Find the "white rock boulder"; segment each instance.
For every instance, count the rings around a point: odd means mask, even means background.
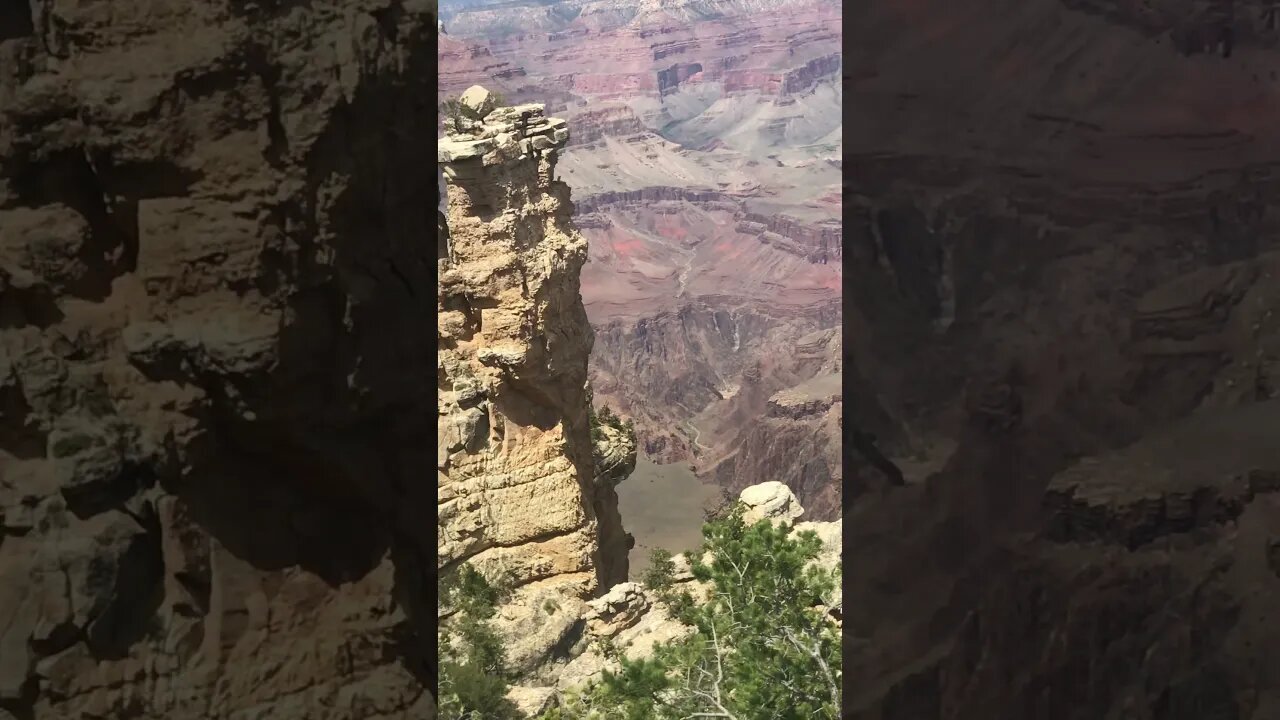
[[[460,102],[476,114],[477,118],[482,119],[494,110],[496,106],[496,99],[492,93],[480,85],[473,85],[463,92],[460,98]]]
[[[767,519],[775,523],[779,522],[789,524],[802,515],[804,511],[794,494],[785,484],[777,481],[770,481],[748,487],[741,492],[739,499],[747,508],[743,519],[749,524]]]

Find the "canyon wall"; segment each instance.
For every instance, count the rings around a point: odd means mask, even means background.
[[[769,396],[817,378],[823,364],[791,357],[800,338],[839,328],[842,248],[840,178],[840,4],[778,0],[663,2],[638,6],[619,3],[494,3],[452,0],[443,8],[451,37],[441,47],[440,100],[450,99],[474,82],[498,89],[510,100],[535,97],[571,122],[575,135],[561,153],[560,172],[576,193],[575,221],[590,244],[581,293],[597,337],[589,367],[596,398],[634,421],[643,450],[658,462],[693,462],[701,476],[735,492],[750,484],[784,478],[816,518],[831,519],[839,503],[838,428],[829,412],[766,421]],[[811,449],[821,461],[800,458]]]
[[[579,275],[586,258],[586,242],[572,226],[568,185],[555,177],[557,155],[570,136],[564,120],[544,117],[540,104],[495,108],[486,90],[475,88],[472,92],[485,99],[471,105],[484,119],[453,126],[439,145],[438,158],[448,180],[447,213],[449,244],[439,262],[438,328],[439,496],[439,564],[443,572],[465,560],[492,578],[504,573],[515,590],[497,620],[511,644],[507,657],[515,669],[527,672],[539,667],[575,628],[583,599],[627,579],[627,548],[613,487],[626,473],[613,472],[619,464],[635,463],[632,440],[608,432],[598,448],[592,440],[586,365],[594,338],[579,294]]]
[[[5,4],[0,16],[0,717],[33,720],[66,718],[412,720],[434,716],[431,594],[433,493],[427,484],[426,362],[431,356],[429,226],[420,206],[431,194],[427,104],[433,5],[385,0],[293,4],[225,2],[71,3],[35,0]]]
[[[982,0],[965,4],[872,2],[861,12],[849,45],[847,99],[859,109],[845,133],[849,225],[845,253],[851,295],[845,307],[848,438],[874,436],[903,485],[875,469],[874,442],[846,443],[852,475],[844,525],[859,556],[847,563],[846,674],[859,690],[848,698],[851,716],[862,719],[1034,717],[1052,720],[1225,718],[1264,720],[1280,713],[1277,605],[1280,583],[1272,558],[1280,530],[1280,501],[1270,480],[1280,468],[1276,389],[1280,291],[1280,86],[1271,72],[1279,45],[1268,3],[1099,2]],[[1188,33],[1215,40],[1187,45]]]
[[[463,111],[445,122],[448,135],[439,142],[437,157],[447,179],[447,242],[439,261],[439,563],[442,574],[465,562],[492,577],[505,576],[515,589],[502,603],[494,620],[517,683],[507,696],[530,716],[557,703],[565,694],[620,668],[618,658],[651,658],[657,645],[685,637],[692,629],[681,624],[657,594],[626,580],[628,539],[622,532],[614,486],[626,480],[637,460],[637,447],[629,431],[592,415],[586,365],[594,338],[579,291],[579,275],[586,260],[586,242],[573,227],[568,186],[556,177],[557,159],[570,136],[564,120],[546,117],[543,105],[496,106],[488,91],[475,86],[462,94]],[[742,491],[750,520],[794,521],[804,511],[786,485],[775,482]],[[840,523],[804,522],[795,527],[816,532],[822,544],[816,564],[830,570],[840,559]],[[837,624],[843,607],[840,593],[810,599]],[[838,333],[817,333],[805,347],[821,363]],[[698,587],[684,561],[676,580]],[[441,620],[447,633],[452,608],[441,607]]]

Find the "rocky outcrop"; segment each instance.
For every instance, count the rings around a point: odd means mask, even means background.
[[[576,627],[581,600],[625,580],[627,547],[613,487],[635,464],[634,442],[611,431],[592,442],[587,391],[587,359],[594,339],[579,295],[579,276],[587,246],[570,222],[569,188],[554,175],[557,155],[569,138],[564,120],[546,117],[540,104],[493,108],[493,96],[478,86],[462,96],[467,113],[449,121],[451,133],[438,144],[438,158],[449,183],[447,218],[450,240],[448,256],[439,260],[438,454],[439,565],[443,570],[465,561],[493,577],[503,574],[516,590],[494,622],[511,643],[507,657],[515,671],[529,674],[550,661]]]
[[[819,376],[799,385],[778,392],[769,397],[767,416],[773,418],[782,418],[799,419],[809,415],[823,414],[841,401],[841,376],[838,374]]]
[[[839,52],[826,55],[810,60],[801,67],[787,71],[783,76],[781,82],[781,94],[786,95],[798,94],[810,90],[823,78],[838,73],[842,66],[842,56]]]
[[[747,213],[743,222],[739,224],[739,231],[754,235],[762,235],[767,232],[780,236],[796,246],[811,262],[826,263],[838,263],[843,257],[841,226],[839,222],[807,223],[786,215],[778,214],[762,215],[755,213]]]
[[[638,458],[638,444],[635,436],[631,431],[617,428],[603,423],[597,426],[597,438],[594,439],[593,448],[597,482],[613,486],[630,476],[635,469]]]
[[[1235,486],[1222,489],[1208,487],[1131,499],[1126,502],[1118,502],[1111,498],[1103,500],[1077,496],[1078,487],[1052,488],[1046,496],[1046,509],[1050,516],[1047,521],[1046,535],[1051,541],[1067,543],[1116,543],[1132,550],[1172,535],[1186,533],[1235,522],[1244,511],[1248,498],[1243,481]]]
[[[696,461],[702,475],[721,467],[733,493],[752,483],[783,478],[824,518],[837,506],[838,427],[817,412],[779,428],[762,428],[768,395],[811,378],[808,362],[785,368],[797,337],[839,325],[842,246],[839,182],[840,5],[832,2],[667,2],[645,5],[560,0],[548,6],[461,1],[450,5],[451,31],[466,35],[472,51],[441,50],[442,74],[457,92],[463,77],[502,88],[509,97],[537,90],[550,109],[563,98],[573,137],[561,156],[560,172],[575,189],[577,225],[591,244],[581,290],[597,336],[590,372],[597,397],[635,421],[644,451],[660,462]],[[741,478],[722,460],[745,445],[748,433],[754,443]],[[796,441],[822,456],[810,464],[788,449]],[[498,61],[525,71],[515,83]],[[746,373],[757,372],[761,382],[749,391]],[[815,493],[819,482],[828,483],[821,500]],[[503,23],[520,16],[519,31]]]
[[[718,439],[719,453],[711,457],[712,462],[700,467],[700,473],[734,494],[748,486],[776,479],[794,492],[814,520],[834,520],[840,516],[844,471],[841,459],[841,420],[843,412],[840,364],[841,331],[834,329],[809,332],[789,345],[786,367],[805,379],[768,394],[768,389],[784,383],[789,374],[757,365],[744,372],[743,389],[726,404],[740,417],[751,416],[751,422],[730,419],[725,425],[741,424],[743,431]]]
[[[599,108],[590,106],[572,116],[574,132],[570,140],[570,145],[585,145],[598,142],[608,137],[625,137],[646,132],[647,129],[636,114],[626,105],[607,106]],[[578,207],[578,213],[586,212],[583,208]]]
[[[776,523],[789,525],[804,512],[794,495],[785,484],[775,481],[771,481],[743,489],[738,500],[745,506],[744,519],[749,524],[765,520]]]
[[[677,89],[683,83],[702,73],[704,67],[699,63],[676,63],[667,68],[658,70],[656,84],[659,95],[665,95]]]
[[[706,204],[725,209],[737,209],[740,200],[728,194],[715,191],[666,186],[652,186],[634,190],[620,191],[610,191],[593,194],[579,202],[576,207],[578,213],[585,215],[602,212],[612,207],[620,207],[650,205],[667,202],[686,202]]]
[[[433,714],[428,596],[433,539],[420,521],[428,512],[424,369],[433,347],[426,327],[430,229],[420,204],[430,196],[428,145],[421,138],[434,13],[425,2],[314,2],[285,10],[268,3],[151,2],[144,6],[36,1],[6,4],[0,15],[0,716],[37,720],[90,717],[180,720],[240,717],[362,720],[423,718]]]
[[[564,691],[582,687],[599,679],[605,670],[618,671],[619,661],[602,650],[602,645],[607,642],[623,657],[633,660],[651,657],[657,646],[682,639],[694,630],[674,619],[665,603],[652,592],[638,583],[629,582],[614,586],[606,595],[589,602],[583,616],[586,623],[581,642],[584,651],[558,670],[557,689]],[[795,532],[813,532],[822,543],[819,556],[812,561],[812,565],[829,571],[840,567],[842,550],[840,522],[796,522],[805,512],[793,493],[782,483],[770,482],[745,488],[738,498],[744,507],[744,519],[748,524],[765,521],[790,525]],[[674,577],[676,591],[687,590],[695,600],[705,599],[707,588],[689,572],[689,560],[683,554],[675,556],[676,571]],[[831,596],[818,599],[821,611],[828,613],[837,625],[843,608],[838,583]]]

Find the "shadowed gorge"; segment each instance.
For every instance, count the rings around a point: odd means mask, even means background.
[[[1267,555],[1280,530],[1280,499],[1269,482],[1279,461],[1274,386],[1280,352],[1280,131],[1280,86],[1274,70],[1280,49],[1271,2],[981,2],[871,2],[859,14],[847,46],[845,156],[848,215],[845,255],[852,293],[844,305],[846,387],[853,390],[845,423],[846,525],[850,543],[845,634],[850,716],[864,720],[1035,718],[1270,718],[1280,711],[1280,638],[1274,613],[1280,584]],[[849,440],[870,437],[906,482],[894,488],[874,459]]]

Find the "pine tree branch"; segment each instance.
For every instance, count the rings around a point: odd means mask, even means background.
[[[833,707],[838,710],[840,707],[839,688],[828,665],[819,652],[821,646],[815,642],[812,647],[802,644],[792,629],[783,627],[783,631],[787,638],[796,648],[809,655],[819,664],[827,683]]]

